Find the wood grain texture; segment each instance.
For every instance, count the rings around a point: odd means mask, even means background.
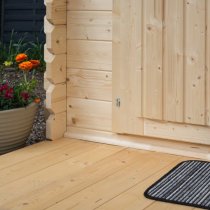
[[[80,128],[68,126],[65,135],[66,138],[72,138],[101,143],[109,144],[138,149],[149,151],[161,152],[164,153],[185,156],[185,157],[198,158],[203,159],[210,160],[210,145],[201,144],[195,143],[196,139],[200,139],[209,132],[209,128],[202,131],[196,132],[196,129],[201,129],[192,126],[188,131],[194,130],[194,135],[193,139],[195,140],[194,143],[188,142],[186,141],[166,139],[166,137],[160,138],[148,136],[127,135],[123,135],[110,132],[100,131],[97,130]],[[177,131],[181,131],[181,125],[177,130],[177,124],[170,123],[168,127],[172,130],[174,126]],[[157,122],[153,122],[154,127],[150,126],[153,129],[149,130],[151,131],[156,128],[153,128],[159,124]],[[182,138],[187,137],[189,141],[189,137],[187,135]],[[166,125],[164,129],[167,130]],[[187,133],[185,132],[184,136]]]
[[[206,100],[206,123],[209,127],[210,125],[210,1],[206,1],[206,28],[207,26],[206,33],[206,56],[205,60],[206,64],[206,96],[205,94]]]
[[[177,157],[170,157],[163,162],[159,162],[158,159],[162,161],[162,157],[158,157],[157,154],[150,158],[149,160],[147,154],[140,160],[143,162],[135,161],[123,170],[120,170],[103,180],[85,189],[81,192],[76,193],[60,202],[52,207],[49,208],[49,210],[56,210],[69,208],[76,210],[81,210],[85,207],[87,209],[95,209],[108,202],[114,198],[123,193],[128,189],[133,187],[137,185],[137,183],[141,182],[147,178],[150,174],[157,173],[161,169],[165,167],[172,161],[172,162],[178,159]],[[156,161],[160,163],[156,165]],[[151,159],[156,159],[155,161]],[[144,173],[141,172],[144,171]],[[139,208],[142,209],[144,208]]]
[[[100,11],[111,11],[112,9],[112,0],[105,0],[107,1],[101,0],[67,0],[67,10],[77,10],[84,11],[82,10],[89,11],[87,10],[95,11],[99,10]]]
[[[60,1],[54,0],[45,0],[46,12],[46,17],[52,24],[57,25],[66,25],[67,19],[66,20],[67,8],[67,1],[65,0],[58,0]]]
[[[202,126],[196,125],[185,124],[185,125],[177,123],[173,123],[159,122],[145,119],[144,124],[144,133],[146,136],[150,136],[160,138],[175,140],[180,141],[192,142],[197,143],[210,145],[210,135],[209,137],[210,128]]]
[[[75,40],[68,40],[67,45],[67,57],[68,55],[67,64],[67,68],[86,69],[103,70],[108,71],[112,71],[112,44],[111,42],[99,41],[95,41]]]
[[[112,81],[112,4],[112,0],[103,1],[99,0],[83,1],[85,0],[68,0],[67,3],[67,40],[68,38],[67,47],[67,66],[68,68],[67,77],[68,110],[67,114],[68,124],[77,127],[85,127],[103,130],[111,130],[111,121]]]
[[[146,179],[140,182],[135,186],[131,188],[124,192],[124,193],[120,194],[114,198],[100,206],[97,210],[108,210],[112,209],[131,210],[143,210],[147,209],[154,210],[170,210],[168,209],[175,210],[192,210],[193,208],[188,207],[179,205],[171,204],[163,202],[154,202],[154,200],[149,199],[145,199],[144,195],[144,191],[156,181],[165,174],[173,168],[173,165],[180,163],[180,161],[184,161],[186,159],[182,158],[184,159],[179,159],[175,161],[174,162],[158,172],[151,176],[150,179]]]
[[[184,108],[184,67],[184,35],[183,31],[184,27],[184,7],[183,0],[169,0],[165,2],[165,6],[164,17],[165,21],[164,36],[164,75],[163,80],[164,102],[163,106],[164,110],[164,120],[168,121],[177,122],[183,122]]]
[[[68,11],[67,20],[67,24],[68,22],[67,28],[69,28],[69,30],[67,30],[67,39],[73,39],[78,40],[76,39],[83,40],[100,40],[111,41],[112,39],[112,12],[108,11]]]
[[[79,154],[84,151],[85,148],[87,151],[94,148],[94,144],[86,142],[82,145],[76,140],[69,140],[71,139],[66,140],[66,143],[63,142],[61,138],[60,140],[59,138],[60,146],[58,145],[52,149],[52,144],[48,144],[48,145],[50,149],[46,150],[45,149],[45,153],[40,153],[40,155],[34,156],[32,156],[31,161],[22,161],[18,162],[14,165],[13,166],[13,170],[20,172],[18,173],[13,173],[10,166],[3,169],[1,169],[0,174],[1,180],[0,184],[1,188],[2,186],[21,178],[25,177],[45,168],[57,164],[62,161],[64,161]],[[43,148],[39,145],[36,149],[38,150]],[[29,170],[22,170],[22,168],[26,168]],[[7,177],[7,179],[4,178]],[[42,160],[44,159],[45,161]]]
[[[46,92],[46,107],[49,111],[51,113],[58,113],[65,112],[66,110],[66,103],[67,99],[66,95],[66,83],[60,83],[62,84],[53,85],[55,84],[50,84]]]
[[[38,209],[43,210],[55,203],[55,197],[59,200],[66,196],[68,196],[70,191],[65,192],[69,187],[75,192],[79,189],[84,189],[77,185],[78,182],[69,181],[76,178],[73,176],[77,174],[81,178],[80,183],[83,183],[84,180],[81,175],[79,175],[81,171],[94,165],[99,161],[108,158],[118,152],[122,150],[122,148],[116,147],[108,147],[104,145],[93,145],[93,147],[88,149],[88,147],[86,152],[84,147],[83,153],[80,149],[80,154],[76,155],[76,154],[69,158],[54,165],[45,168],[45,169],[32,174],[29,176],[25,177],[24,181],[28,184],[24,187],[17,187],[22,185],[23,179],[20,179],[17,181],[2,187],[5,189],[11,189],[11,187],[18,188],[18,193],[11,193],[10,199],[5,195],[4,199],[1,195],[0,208],[3,209],[20,209],[24,210],[28,209],[34,210]],[[66,182],[65,186],[62,191],[63,192],[55,190],[57,187],[60,188],[63,181]],[[95,181],[93,177],[88,172],[89,176],[89,184]],[[26,199],[25,194],[28,194],[27,198],[28,202],[27,206],[22,204],[27,203]],[[117,166],[119,161],[115,162],[115,167]],[[44,194],[40,193],[40,189],[44,191]],[[71,154],[66,153],[66,157]],[[86,178],[86,182],[88,177],[83,177]],[[51,183],[53,185],[47,185]],[[41,202],[37,202],[38,199]],[[52,195],[49,197],[48,195]],[[70,185],[66,184],[69,183]],[[45,201],[48,200],[48,202]]]
[[[190,1],[185,1],[185,9],[186,15],[185,26],[186,24],[185,31],[185,47],[186,51],[185,67],[185,121],[187,123],[205,125],[205,32],[206,28],[205,23],[205,0],[192,0]]]
[[[142,130],[141,121],[138,117],[141,117],[142,113],[142,58],[142,10],[141,12],[142,5],[142,1],[138,0],[120,0],[122,1],[115,0],[113,10],[113,131],[119,133],[143,134]],[[120,98],[120,107],[116,105],[116,100]]]
[[[55,55],[49,52],[49,51],[46,47],[46,45],[45,44],[44,50],[44,54],[46,65],[46,79],[53,84],[65,83],[66,81],[66,58],[67,60],[66,54],[61,54]]]
[[[209,144],[207,126],[197,130],[196,125],[209,125],[210,96],[209,91],[210,87],[209,60],[209,40],[208,36],[210,27],[209,4],[208,0],[175,0],[114,0],[112,6],[112,1],[93,0],[89,1],[79,0],[68,0],[67,37],[67,47],[68,85],[67,90],[68,100],[77,100],[76,104],[77,110],[69,111],[67,116],[69,125],[78,128],[87,128],[139,135],[150,135],[166,138]],[[115,106],[117,97],[121,100],[120,108]],[[100,125],[100,116],[104,117],[109,115],[109,120],[105,119]],[[76,120],[72,116],[75,112],[78,117],[77,124],[73,125]],[[150,120],[157,125],[156,131],[149,122]],[[103,107],[105,114],[100,113],[98,106]],[[182,133],[184,137],[173,132],[174,125],[176,131]],[[90,114],[94,107],[97,117]],[[193,136],[187,137],[186,132],[192,132]],[[166,127],[165,121],[170,122]],[[79,106],[79,101],[84,104]],[[111,16],[113,6],[113,18]],[[111,81],[113,73],[113,82]],[[112,128],[108,127],[112,124]]]
[[[46,92],[49,87],[51,83],[47,78],[47,75],[45,71],[44,76],[44,90],[46,90]]]
[[[51,24],[46,18],[44,20],[46,37],[46,46],[50,53],[51,52],[53,54],[62,54],[66,53],[67,42],[66,37],[67,30],[66,25],[55,25]]]
[[[54,140],[63,137],[66,130],[66,100],[67,96],[66,91],[66,72],[67,50],[67,25],[66,27],[67,20],[66,16],[67,12],[67,0],[61,0],[60,1],[54,0],[45,0],[46,10],[46,15],[44,21],[44,29],[46,34],[45,55],[44,55],[46,63],[45,83],[46,97],[46,107],[50,113],[50,115],[46,122],[46,137],[51,140]]]
[[[40,157],[46,153],[56,151],[54,150],[58,149],[63,146],[68,146],[66,145],[71,144],[71,139],[70,142],[68,138],[62,138],[64,139],[59,139],[59,141],[55,141],[52,145],[51,142],[52,141],[43,141],[38,144],[34,144],[33,146],[27,147],[24,148],[20,150],[16,150],[16,151],[12,153],[8,153],[3,156],[1,156],[0,161],[0,170],[2,171],[8,169],[9,167],[18,165],[18,163],[21,163],[25,161],[25,160],[29,160],[33,158],[37,158]]]
[[[106,131],[111,131],[112,127],[112,122],[111,118],[112,114],[112,102],[83,99],[73,98],[68,98],[67,101],[67,108],[68,120],[67,125],[70,126],[80,127]]]
[[[66,112],[60,112],[62,113],[52,114],[50,115],[46,122],[46,128],[47,126],[46,133],[46,138],[52,140],[54,140],[59,139],[63,137],[65,132],[66,132],[67,122],[66,118],[67,114]]]
[[[105,210],[119,209],[126,210],[153,209],[158,210],[175,209],[183,210],[192,209],[189,207],[180,207],[176,205],[158,202],[145,198],[143,193],[149,186],[179,163],[189,159],[181,156],[164,154],[155,152],[151,152],[104,144],[93,143],[70,139],[59,139],[59,141],[45,141],[5,155],[0,156],[0,177],[2,177],[0,184],[0,209],[17,210],[46,210],[75,209],[90,210],[94,209]]]
[[[169,207],[168,207],[167,203],[161,202],[159,203],[154,203],[144,209],[147,210],[153,210],[155,209],[168,210]],[[198,210],[198,208],[195,208],[187,206],[175,204],[171,207],[170,206],[170,210],[196,210],[196,209]]]
[[[143,84],[144,82],[143,91],[143,116],[147,118],[154,119],[162,120],[163,116],[163,92],[162,88],[163,78],[163,64],[162,60],[163,50],[163,0],[144,0],[143,5],[144,5],[143,9],[144,13],[144,49],[143,47],[144,55],[144,59],[143,78],[144,76]]]
[[[76,69],[68,69],[67,76],[67,81],[68,79],[67,86],[67,96],[70,97],[75,98],[92,99],[106,101],[112,101],[112,74],[111,72],[101,71],[90,70]]]

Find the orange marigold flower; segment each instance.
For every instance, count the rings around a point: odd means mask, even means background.
[[[24,71],[28,71],[32,69],[33,68],[33,64],[30,62],[28,61],[24,61],[26,62],[23,62],[19,64],[19,68]]]
[[[39,98],[35,98],[34,101],[36,103],[40,103],[41,99]]]
[[[23,61],[27,59],[28,57],[26,54],[22,53],[21,53],[17,55],[16,58],[16,62],[18,62],[18,63]]]
[[[40,65],[40,61],[38,60],[31,60],[29,61],[33,64],[33,68],[35,68],[39,66]]]

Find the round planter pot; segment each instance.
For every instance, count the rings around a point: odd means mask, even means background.
[[[24,146],[25,146],[26,142],[27,139],[30,134],[31,129],[33,125],[34,119],[38,106],[37,104],[33,103],[31,103],[31,104],[24,108],[20,108],[3,111],[0,111],[0,154],[2,154],[15,150]]]

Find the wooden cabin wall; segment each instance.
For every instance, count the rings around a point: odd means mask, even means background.
[[[105,131],[112,131],[112,0],[94,0],[90,1],[84,0],[68,0],[67,3],[67,125],[68,129],[72,128],[82,128]]]
[[[53,140],[63,137],[66,131],[67,117],[67,112],[66,103],[67,99],[66,90],[66,72],[67,50],[66,44],[67,24],[66,12],[67,10],[67,4],[66,0],[45,0],[46,10],[46,14],[44,22],[44,28],[46,35],[45,53],[44,54],[46,63],[45,82],[44,86],[46,91],[46,107],[49,112],[49,117],[46,122],[46,138]]]
[[[96,131],[103,132],[112,132],[124,134],[130,134],[169,139],[208,144],[210,144],[210,72],[210,0],[100,0],[67,0],[67,131],[66,136],[73,137],[72,133]],[[119,97],[121,106],[116,106],[116,101]],[[77,138],[83,138],[79,134]]]
[[[128,0],[114,0],[113,23],[113,99],[120,98],[121,106],[119,107],[113,105],[113,131],[117,133],[122,133],[149,136],[195,142],[199,143],[210,144],[210,137],[209,139],[210,127],[209,115],[210,105],[209,101],[210,95],[209,59],[210,1],[208,0]]]

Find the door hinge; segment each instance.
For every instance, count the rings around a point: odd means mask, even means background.
[[[121,106],[121,102],[120,98],[116,98],[116,106],[119,107]]]

